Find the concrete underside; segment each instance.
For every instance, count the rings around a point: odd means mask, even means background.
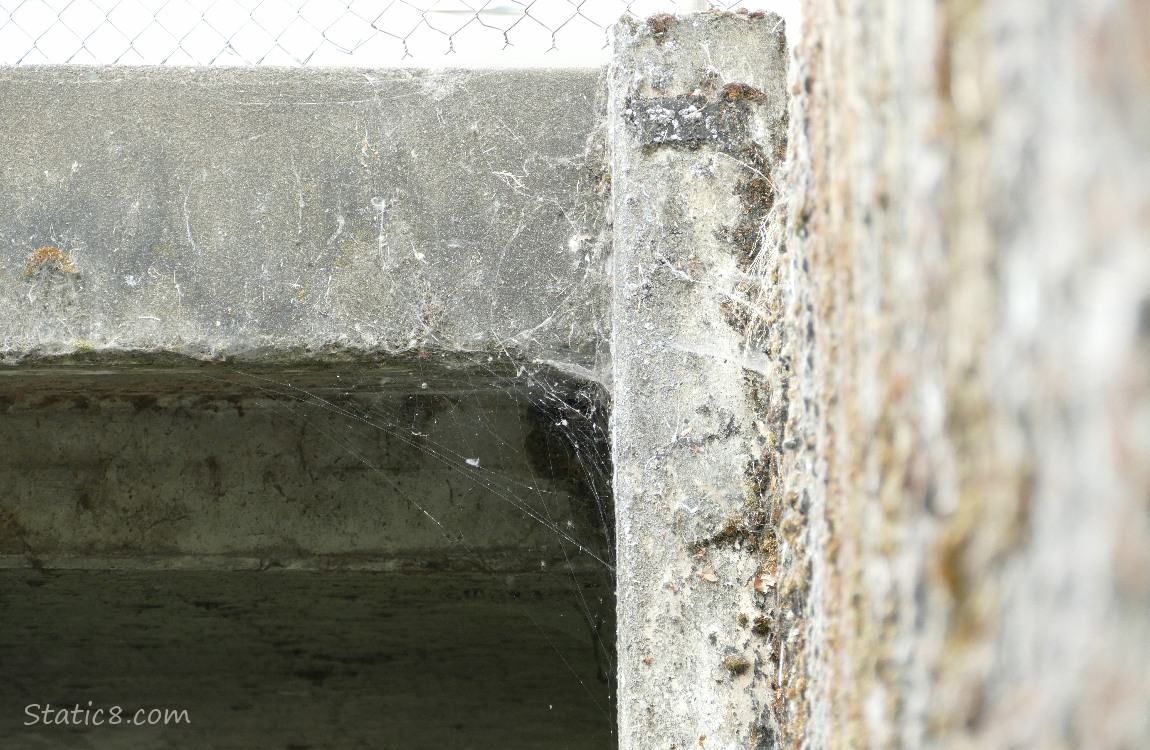
[[[172,571],[8,571],[0,572],[0,661],[7,679],[0,681],[0,746],[13,748],[122,749],[204,748],[302,750],[324,748],[613,748],[614,718],[601,656],[579,597],[611,599],[611,580],[580,577],[577,593],[570,578],[543,573],[494,577],[481,573],[266,572]],[[122,707],[127,720],[139,709],[186,709],[190,724],[163,726],[27,726],[26,706],[88,709]]]
[[[500,378],[489,372],[430,373],[415,379],[393,367],[370,369],[291,368],[238,370],[208,366],[197,369],[17,369],[0,376],[0,399],[5,416],[0,436],[0,480],[7,489],[0,501],[0,567],[169,568],[482,569],[515,572],[568,563],[589,567],[606,562],[605,498],[592,496],[565,433],[537,405],[545,393],[559,400],[577,387],[554,378],[530,384]]]
[[[527,382],[486,370],[410,373],[394,366],[235,368],[185,363],[181,367],[17,368],[0,377],[0,480],[7,489],[0,501],[0,659],[9,678],[0,687],[0,737],[28,748],[473,747],[605,748],[613,746],[613,581],[609,567],[610,496],[580,473],[566,434],[540,405],[574,391],[558,377]],[[25,706],[86,707],[187,710],[191,725],[159,727],[26,726]]]

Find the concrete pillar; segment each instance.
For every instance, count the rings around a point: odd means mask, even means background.
[[[791,416],[808,436],[783,466],[785,493],[802,499],[780,519],[793,551],[778,580],[808,561],[806,608],[796,612],[781,691],[789,721],[779,726],[788,748],[1150,748],[1150,252],[1150,4],[1084,0],[1040,0],[1022,3],[848,0],[840,3],[807,3],[802,43],[795,48],[787,192],[791,197],[789,313],[796,333]]]
[[[786,53],[781,20],[774,15],[701,13],[683,16],[656,15],[641,22],[623,20],[615,29],[615,56],[609,72],[609,122],[614,216],[613,369],[613,441],[618,544],[619,748],[756,747],[771,737],[766,704],[777,663],[766,626],[772,578],[767,503],[753,475],[771,440],[756,428],[756,393],[773,388],[774,363],[766,356],[749,354],[741,318],[754,310],[746,291],[773,200],[771,172],[784,141]]]

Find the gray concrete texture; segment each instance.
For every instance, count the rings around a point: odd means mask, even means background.
[[[27,567],[29,553],[39,567],[84,569],[181,568],[226,570],[284,568],[415,570],[481,569],[517,572],[566,563],[587,572],[609,561],[608,537],[587,501],[587,484],[557,450],[565,438],[534,402],[540,392],[503,388],[484,378],[450,386],[430,376],[427,389],[411,389],[407,378],[388,371],[277,368],[269,373],[218,369],[106,372],[56,369],[11,372],[0,378],[0,404],[5,408],[0,450],[0,567]]]
[[[110,447],[122,438],[128,379],[97,398],[77,393],[78,376],[56,381],[56,401],[30,394],[39,367],[86,366],[152,375],[137,423],[159,442],[130,448],[112,475],[73,465],[79,450],[32,458],[35,441],[6,436],[6,452],[61,484],[76,470],[100,487],[120,487],[141,458],[219,426],[276,482],[257,482],[201,446],[169,460],[191,462],[197,481],[154,508],[133,499],[122,507],[158,525],[117,539],[140,552],[285,559],[304,569],[329,555],[344,576],[391,576],[395,598],[430,536],[379,529],[369,494],[392,491],[351,473],[346,455],[324,449],[256,392],[190,401],[181,371],[208,359],[250,369],[337,365],[398,380],[375,414],[403,413],[428,379],[457,428],[501,433],[520,450],[499,454],[497,438],[436,437],[469,450],[425,470],[453,489],[434,498],[447,510],[476,446],[490,448],[512,485],[538,479],[521,405],[502,397],[531,380],[561,404],[589,387],[539,367],[580,374],[609,392],[617,519],[618,741],[621,748],[1150,747],[1150,108],[1150,20],[1143,5],[1123,0],[1047,0],[1013,3],[856,1],[809,7],[801,42],[788,59],[780,21],[770,15],[708,13],[621,21],[609,71],[518,72],[2,70],[5,169],[0,197],[0,346],[13,384],[2,403],[5,431],[39,422],[76,436],[99,422]],[[76,520],[109,497],[68,487],[55,493],[68,512],[23,506],[2,542],[26,567],[5,572],[6,650],[36,643],[36,611],[57,611],[83,575],[119,575],[129,602],[140,571],[54,571],[20,538],[61,543],[59,559],[80,560],[100,535]],[[213,472],[273,503],[352,480],[365,498],[329,511],[342,528],[308,528],[288,514],[266,516],[278,542],[233,523],[211,548],[196,523],[168,513],[214,487]],[[459,509],[454,525],[489,539],[489,502]],[[408,445],[362,447],[402,483]],[[506,519],[532,552],[562,542],[518,518]],[[272,658],[275,643],[310,638],[307,629],[256,648],[272,675],[294,666]],[[549,483],[573,519],[584,489]],[[612,662],[590,639],[577,673]],[[250,419],[274,450],[264,457],[240,421]],[[434,609],[452,596],[442,592],[406,600]],[[276,621],[238,609],[257,632]],[[67,664],[36,667],[47,685]],[[477,573],[452,567],[436,580]],[[56,586],[58,598],[27,597]]]
[[[791,415],[804,438],[782,466],[787,503],[778,529],[787,555],[779,586],[796,658],[784,673],[779,695],[783,745],[817,748],[1150,748],[1150,76],[1150,11],[1145,3],[1102,0],[853,2],[811,5],[792,73],[787,280],[792,352]]]
[[[0,747],[33,750],[149,750],[287,748],[561,748],[602,750],[613,746],[613,716],[603,670],[609,665],[593,653],[594,641],[578,599],[560,577],[537,571],[505,578],[473,572],[406,574],[299,571],[144,571],[70,570],[0,576],[0,656],[5,679],[0,680]],[[189,723],[162,725],[75,726],[31,724],[24,707],[34,704],[54,717],[78,704],[90,719],[109,719],[112,707],[121,707],[125,723],[141,708],[186,710]],[[610,579],[584,580],[580,594],[610,598]]]
[[[1,153],[6,154],[0,201],[0,353],[9,358],[83,351],[167,351],[212,358],[331,349],[389,353],[426,347],[463,351],[511,351],[594,367],[604,319],[602,272],[605,182],[601,144],[592,135],[603,114],[598,71],[443,71],[125,68],[66,67],[0,68]]]
[[[773,195],[769,174],[785,138],[786,50],[781,20],[774,16],[706,13],[680,17],[661,16],[617,25],[610,77],[610,137],[613,198],[613,447],[617,535],[620,748],[761,747],[770,741],[769,698],[779,659],[765,626],[774,574],[765,532],[767,500],[755,485],[755,463],[771,448],[768,428],[755,420],[757,404],[782,390],[775,359],[759,351],[746,351],[742,321],[757,311],[744,286]]]
[[[601,71],[184,70],[68,67],[0,69],[3,171],[0,199],[0,579],[1,747],[607,747],[613,742],[611,520],[605,425],[590,420],[606,358],[606,199]],[[26,704],[85,704],[188,709],[191,727],[106,729],[24,726]]]

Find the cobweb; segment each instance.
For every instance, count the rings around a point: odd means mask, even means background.
[[[407,502],[420,527],[442,538],[443,550],[436,558],[507,595],[503,602],[509,633],[524,633],[510,638],[550,637],[537,609],[520,593],[525,576],[550,592],[552,606],[566,607],[577,613],[586,663],[576,665],[562,646],[550,644],[566,671],[556,674],[555,702],[582,691],[595,711],[582,719],[590,725],[583,740],[573,736],[563,747],[613,746],[615,718],[614,525],[607,397],[600,384],[575,381],[551,369],[518,365],[510,375],[504,363],[479,362],[466,372],[446,375],[431,367],[405,387],[396,389],[394,378],[374,372],[342,372],[326,384],[301,386],[276,375],[239,372],[241,378],[258,382],[262,396],[306,430],[311,429]],[[427,488],[395,477],[395,466],[386,465],[396,454],[418,453],[434,473],[462,479],[463,504],[473,501],[482,506],[480,513],[506,520],[521,536],[498,540],[472,516],[428,497]],[[382,455],[362,448],[383,443],[390,452]],[[356,567],[355,557],[336,565]],[[597,744],[608,737],[611,745]]]
[[[387,747],[385,737],[406,736],[411,747],[615,747],[614,527],[606,395],[601,386],[544,367],[485,357],[445,366],[442,355],[422,350],[405,363],[292,364],[274,367],[212,365],[183,370],[68,371],[56,376],[41,372],[0,393],[6,468],[31,472],[27,500],[39,500],[43,515],[30,511],[0,530],[0,545],[30,560],[23,573],[10,567],[0,580],[0,658],[15,678],[0,696],[6,706],[42,702],[191,708],[191,729],[166,728],[173,743],[203,741],[204,722],[212,722],[221,748],[303,734],[291,747]],[[66,465],[77,494],[57,507],[42,475]],[[53,554],[44,539],[54,535],[81,553]],[[65,447],[40,465],[41,440]],[[33,727],[9,736],[42,741],[45,729]]]

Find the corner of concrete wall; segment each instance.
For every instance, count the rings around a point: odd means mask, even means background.
[[[778,550],[772,522],[778,501],[778,455],[784,443],[786,365],[781,359],[781,322],[771,293],[782,213],[776,210],[775,169],[785,149],[787,56],[781,19],[771,14],[704,13],[622,21],[615,29],[615,56],[610,69],[609,104],[614,235],[613,414],[617,540],[620,748],[691,747],[773,747],[777,735],[772,700],[783,657],[775,623]]]
[[[13,155],[0,190],[0,352],[4,363],[51,355],[70,361],[160,352],[201,358],[480,355],[529,357],[611,384],[617,535],[619,724],[621,748],[1150,746],[1150,368],[1150,67],[1147,11],[1129,1],[1057,0],[1015,4],[852,1],[832,7],[810,3],[801,47],[788,54],[780,18],[760,13],[662,14],[619,22],[604,109],[599,71],[323,71],[317,72],[94,69],[0,69],[0,153]],[[604,337],[611,337],[611,376],[602,373]]]
[[[1059,0],[1005,7],[961,1],[898,6],[860,0],[841,6],[811,6],[787,83],[783,42],[746,15],[659,16],[620,24],[610,82],[615,235],[614,288],[615,457],[619,531],[620,715],[622,747],[1139,747],[1150,744],[1150,429],[1150,207],[1150,99],[1146,13],[1130,4]]]

